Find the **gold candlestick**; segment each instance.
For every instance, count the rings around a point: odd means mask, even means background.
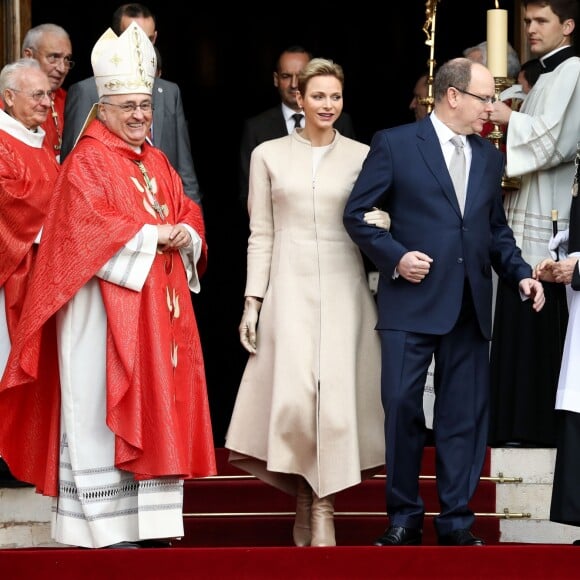
[[[493,129],[487,136],[497,149],[502,149],[502,145],[504,145],[504,138],[505,134],[502,126],[496,123],[494,123]],[[500,100],[500,96],[503,91],[513,85],[514,79],[506,77],[495,77],[495,96],[496,100]],[[509,177],[504,174],[501,185],[503,189],[511,191],[519,189],[520,185],[520,179],[516,177]]]
[[[424,105],[428,114],[432,111],[434,102],[433,91],[433,74],[436,63],[434,58],[435,44],[435,30],[437,5],[440,0],[427,0],[426,5],[426,20],[423,27],[423,31],[426,36],[425,44],[430,47],[430,56],[427,62],[429,71],[427,81],[427,96],[418,99],[419,104]]]
[[[488,134],[488,137],[496,147],[496,148],[500,150],[504,135],[503,129],[500,124],[494,123],[494,127],[492,131]],[[495,77],[495,97],[496,101],[500,100],[500,96],[503,91],[504,90],[513,84],[513,80],[506,77]]]

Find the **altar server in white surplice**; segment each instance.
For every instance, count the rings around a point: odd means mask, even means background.
[[[567,229],[570,209],[570,185],[573,179],[576,144],[580,137],[580,59],[576,56],[572,41],[578,19],[579,4],[577,0],[524,0],[526,34],[532,55],[539,58],[543,71],[527,96],[519,112],[500,102],[496,103],[490,117],[491,122],[507,125],[506,158],[506,174],[522,178],[518,191],[505,194],[504,204],[508,221],[525,260],[533,266],[548,256],[548,242],[553,231],[552,211],[557,210],[557,229]],[[490,444],[498,447],[507,443],[541,447],[553,447],[556,439],[556,419],[554,404],[568,314],[564,286],[547,282],[544,286],[547,306],[539,313],[534,313],[527,302],[522,302],[516,290],[511,290],[501,283],[498,287],[491,354],[491,372],[492,382]]]

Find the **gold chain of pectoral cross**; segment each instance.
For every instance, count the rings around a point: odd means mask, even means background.
[[[158,201],[156,194],[153,190],[152,186],[151,181],[148,175],[147,170],[143,163],[139,160],[134,160],[143,176],[145,184],[145,188],[150,195],[153,200],[152,206],[154,210],[159,216],[162,221],[166,221],[166,217],[163,206]]]
[[[60,129],[58,117],[58,113],[55,108],[54,101],[51,100],[51,115],[55,126],[58,142],[58,143],[53,146],[56,151],[60,151],[62,144],[62,135]]]

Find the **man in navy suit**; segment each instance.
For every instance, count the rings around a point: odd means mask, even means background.
[[[492,269],[519,289],[522,298],[537,312],[544,306],[542,283],[532,278],[532,268],[523,260],[503,211],[501,183],[505,158],[490,142],[478,135],[493,108],[495,86],[492,74],[482,65],[460,57],[441,66],[434,80],[434,112],[418,122],[378,132],[344,210],[344,223],[348,233],[380,271],[378,294],[379,319],[377,324],[382,346],[382,400],[385,412],[386,463],[386,501],[390,526],[374,544],[380,546],[421,544],[425,507],[419,492],[419,475],[425,439],[423,393],[429,364],[435,356],[435,399],[433,427],[436,450],[436,473],[440,512],[434,520],[439,545],[483,545],[484,541],[471,533],[475,515],[468,506],[478,484],[485,457],[488,420],[489,377],[489,346],[492,318]],[[450,140],[458,135],[465,155],[465,176],[456,193],[448,167],[456,147]],[[375,206],[385,209],[392,215],[390,232],[366,223],[363,214]]]
[[[245,121],[242,136],[240,150],[240,201],[246,204],[248,192],[249,169],[251,153],[256,146],[265,141],[285,136],[292,132],[296,122],[293,115],[303,113],[297,103],[296,96],[298,92],[298,74],[305,64],[311,60],[312,56],[306,49],[298,45],[294,45],[285,49],[280,55],[276,64],[276,69],[273,73],[273,83],[280,95],[281,103]],[[355,138],[352,121],[348,113],[343,112],[333,125],[339,133],[350,138]],[[303,117],[300,126],[304,126]]]
[[[185,194],[197,203],[201,204],[201,195],[192,157],[190,141],[180,90],[177,84],[155,77],[152,96],[154,107],[152,127],[152,143],[164,152],[182,179]],[[61,152],[61,163],[74,146],[93,105],[99,101],[94,76],[73,84],[68,88],[64,114],[65,120]],[[112,30],[119,36],[134,20],[144,30],[154,45],[157,35],[155,17],[148,8],[141,4],[132,3],[119,6],[113,15]]]

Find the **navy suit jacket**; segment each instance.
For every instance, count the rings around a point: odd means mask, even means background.
[[[488,140],[476,135],[468,137],[473,152],[467,187],[465,208],[463,218],[438,138],[430,118],[421,121],[377,132],[372,139],[371,148],[345,207],[344,224],[351,237],[381,272],[377,298],[379,310],[378,329],[390,329],[429,334],[446,334],[454,326],[461,308],[465,279],[469,282],[482,335],[491,340],[492,306],[492,266],[499,275],[516,284],[522,279],[531,276],[531,268],[522,258],[506,219],[502,201],[501,179],[503,174],[504,156]],[[405,253],[414,250],[424,252],[433,259],[429,274],[420,284],[414,284],[394,275],[398,262]],[[387,231],[365,223],[362,215],[374,206],[387,210],[391,216],[391,229]]]
[[[251,153],[255,147],[265,141],[285,136],[289,133],[285,122],[281,104],[246,120],[244,124],[240,149],[240,170],[239,174],[240,184],[240,200],[245,202],[248,196],[249,172]],[[352,121],[348,113],[343,112],[333,125],[341,135],[354,139],[355,137]]]
[[[153,135],[154,145],[163,151],[182,179],[185,194],[198,204],[201,202],[201,195],[193,162],[188,128],[184,112],[180,89],[176,84],[161,78],[155,78],[152,97],[155,108],[153,114]],[[94,76],[73,84],[68,88],[64,116],[63,139],[61,151],[61,163],[72,149],[76,141],[93,104],[98,102],[98,95]]]

